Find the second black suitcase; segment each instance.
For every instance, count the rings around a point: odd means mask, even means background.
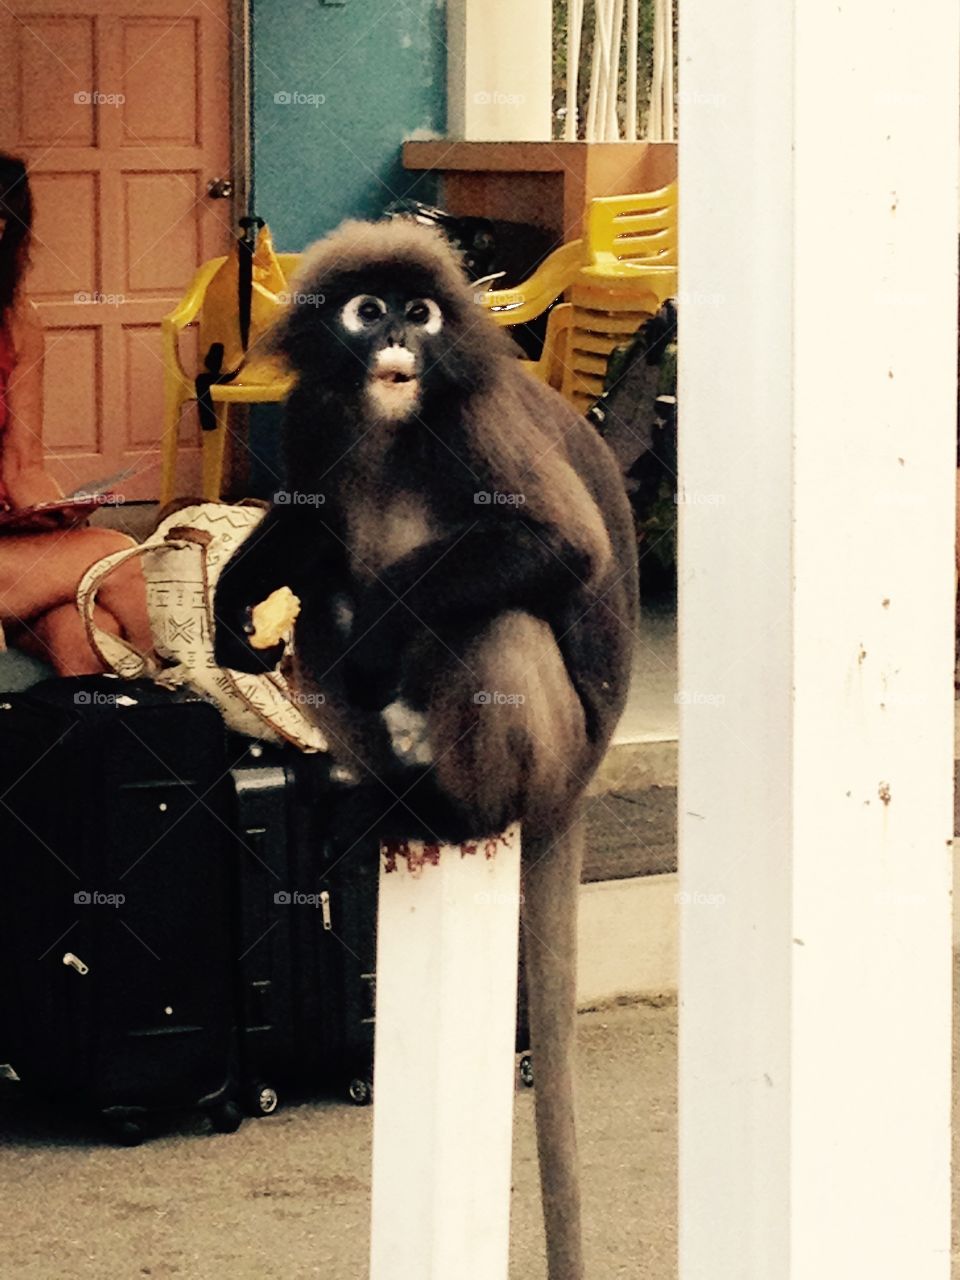
[[[322,759],[262,743],[231,738],[232,774],[235,787],[239,893],[238,979],[240,987],[240,1068],[248,1110],[263,1113],[273,1110],[284,1087],[329,1087],[361,1104],[370,1100],[372,1076],[378,844],[373,837],[343,860],[333,861],[323,834],[323,790],[315,776],[325,768]]]
[[[236,738],[229,743],[236,797],[239,898],[238,980],[240,988],[239,1060],[245,1105],[253,1115],[272,1112],[286,1087],[328,1087],[361,1106],[372,1099],[379,841],[372,832],[344,857],[333,856],[324,829],[323,759],[304,756],[294,750]],[[527,1086],[533,1083],[523,970],[521,963],[516,1049],[521,1055],[520,1078]]]

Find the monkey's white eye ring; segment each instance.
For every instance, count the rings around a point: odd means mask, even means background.
[[[341,313],[341,317],[344,328],[351,333],[360,333],[367,327],[378,322],[386,313],[386,304],[380,299],[371,295],[358,295],[346,303]]]
[[[432,336],[439,332],[443,324],[443,316],[439,306],[432,298],[413,299],[408,303],[405,309],[406,318],[412,323],[422,327],[426,333]]]

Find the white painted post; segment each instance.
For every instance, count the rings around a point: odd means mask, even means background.
[[[552,137],[552,57],[553,37],[552,0],[447,0],[448,91],[447,95],[448,137],[474,141],[549,141]]]
[[[391,846],[381,852],[377,966],[371,1260],[371,1280],[507,1280],[508,1265],[521,838],[516,827],[501,837],[467,846]]]
[[[946,1280],[950,1273],[950,1170],[953,565],[958,71],[958,6],[895,3],[739,0],[725,5],[680,5],[683,78],[680,239],[680,689],[681,1038],[680,1043],[680,1273],[682,1280]]]

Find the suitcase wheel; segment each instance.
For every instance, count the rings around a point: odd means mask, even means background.
[[[124,1146],[133,1147],[140,1145],[144,1141],[145,1133],[142,1123],[130,1118],[117,1119],[109,1118],[104,1120],[107,1132],[112,1140]]]
[[[528,1051],[521,1056],[519,1066],[519,1075],[521,1083],[528,1088],[534,1087],[534,1074],[532,1056]]]
[[[279,1096],[275,1088],[265,1083],[258,1083],[248,1088],[245,1103],[248,1114],[257,1117],[273,1114],[277,1110],[279,1103]]]
[[[243,1116],[241,1109],[233,1100],[220,1103],[209,1111],[209,1116],[212,1127],[216,1132],[226,1134],[236,1132],[242,1122]]]
[[[357,1077],[351,1080],[348,1087],[348,1096],[351,1102],[358,1106],[366,1106],[372,1102],[373,1093],[372,1084],[365,1079]]]

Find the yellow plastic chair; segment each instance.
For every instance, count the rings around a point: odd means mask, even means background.
[[[555,251],[528,280],[511,290],[491,290],[480,299],[499,325],[527,322],[564,294],[565,301],[551,310],[542,354],[538,362],[523,362],[528,371],[557,388],[576,407],[584,412],[602,392],[608,359],[615,347],[625,344],[677,289],[677,183],[656,191],[595,199],[587,206],[586,236]]]
[[[647,271],[652,267],[676,268],[678,235],[677,220],[678,186],[674,182],[656,191],[629,195],[598,198],[590,201],[587,212],[587,246],[589,263],[585,270],[591,273],[624,277],[637,270]]]
[[[489,290],[478,297],[481,304],[490,311],[495,321],[504,326],[525,323],[539,315],[568,288],[584,264],[584,244],[579,238],[554,251],[526,281],[512,289]]]
[[[222,256],[208,261],[199,268],[181,301],[161,322],[161,334],[164,375],[164,409],[160,503],[164,504],[174,498],[176,486],[176,467],[181,419],[184,405],[196,399],[194,376],[186,372],[180,359],[179,337],[188,326],[199,324],[198,349],[204,352],[225,333],[228,317],[204,305],[208,287],[227,258]],[[202,496],[207,500],[218,500],[221,494],[224,453],[230,404],[274,403],[284,400],[293,386],[293,378],[275,358],[258,355],[255,347],[249,351],[241,372],[233,382],[212,385],[211,390],[217,424],[215,429],[201,432],[202,464]],[[286,279],[290,279],[299,264],[300,254],[278,254],[278,260]]]

